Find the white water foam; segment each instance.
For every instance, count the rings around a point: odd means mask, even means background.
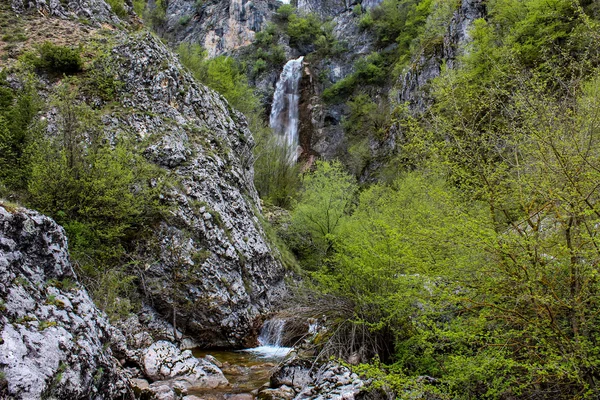
[[[244,351],[249,352],[260,358],[271,359],[281,359],[288,355],[293,349],[292,347],[286,347],[282,346],[282,342],[285,325],[285,320],[276,318],[276,319],[267,320],[263,325],[258,340],[260,346],[244,350]]]

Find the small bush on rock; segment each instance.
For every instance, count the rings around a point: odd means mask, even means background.
[[[30,60],[36,68],[47,70],[49,72],[60,74],[74,74],[81,71],[83,67],[83,62],[80,55],[81,50],[64,46],[56,45],[50,42],[45,42],[40,46],[38,48],[38,56]]]

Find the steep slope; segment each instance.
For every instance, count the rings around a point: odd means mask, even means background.
[[[73,102],[92,108],[100,117],[103,136],[109,144],[122,139],[131,139],[148,160],[160,167],[173,184],[166,186],[159,198],[168,211],[154,226],[152,235],[144,237],[129,249],[137,267],[130,269],[138,278],[139,289],[145,302],[203,346],[240,346],[250,337],[257,319],[272,308],[285,292],[283,281],[285,271],[274,255],[259,221],[260,205],[253,184],[252,155],[253,140],[244,116],[231,108],[221,96],[194,81],[173,55],[156,37],[145,31],[126,31],[115,25],[97,29],[82,29],[77,39],[86,51],[87,63],[76,79],[60,79],[37,70],[38,93],[45,102],[42,108],[45,137],[58,137],[64,128],[60,113],[50,101],[66,81],[74,91],[100,69],[115,91],[109,98],[80,90]],[[60,17],[48,19],[38,14],[49,8],[42,2],[25,6],[15,1],[12,8],[23,15],[22,22],[32,34],[40,26],[78,23],[72,19],[77,15],[89,18],[86,23],[98,26],[117,17],[107,17],[104,12],[111,8],[102,0],[90,1],[71,1],[67,8],[51,2],[51,14]],[[24,81],[18,66],[9,70],[9,80],[19,86]],[[101,67],[93,63],[102,57]]]
[[[175,44],[183,42],[199,43],[207,50],[210,57],[214,57],[251,44],[254,38],[255,33],[263,29],[272,16],[273,11],[277,9],[279,2],[275,0],[259,0],[255,1],[237,0],[214,1],[210,0],[199,0],[194,2],[185,0],[168,1],[166,8],[166,18],[164,25],[165,36]]]
[[[239,346],[249,333],[255,318],[264,313],[283,292],[283,269],[273,256],[255,213],[259,212],[258,198],[252,182],[252,139],[243,115],[230,108],[223,98],[192,80],[181,68],[178,62],[160,42],[149,34],[143,33],[115,46],[113,50],[119,77],[125,84],[122,92],[130,94],[121,104],[129,112],[105,117],[110,127],[106,133],[122,130],[141,136],[150,143],[145,151],[146,157],[177,176],[180,183],[178,190],[168,194],[175,206],[172,216],[159,225],[154,242],[147,245],[147,250],[156,256],[155,262],[148,264],[144,272],[147,292],[155,308],[172,321],[174,312],[179,323],[203,345],[218,346]]]

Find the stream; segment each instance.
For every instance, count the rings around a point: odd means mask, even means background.
[[[259,389],[269,382],[270,377],[277,366],[288,355],[292,348],[282,346],[281,343],[285,321],[274,319],[265,322],[258,339],[259,347],[233,351],[196,349],[192,351],[195,357],[202,358],[210,355],[221,363],[220,367],[228,381],[229,385],[212,389],[191,389],[188,394],[197,396],[203,399],[212,400],[250,400],[256,398]]]

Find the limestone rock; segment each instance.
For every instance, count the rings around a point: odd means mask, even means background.
[[[157,227],[155,236],[145,244],[141,252],[148,255],[148,262],[144,270],[144,289],[153,307],[163,319],[174,321],[178,328],[205,347],[240,347],[252,331],[255,319],[267,312],[285,295],[284,268],[275,258],[256,215],[260,210],[258,196],[253,184],[252,154],[253,140],[244,116],[235,110],[219,95],[194,81],[161,41],[146,32],[121,37],[111,54],[117,78],[124,83],[119,99],[120,105],[127,113],[115,112],[104,117],[106,136],[122,134],[135,135],[146,143],[145,156],[177,178],[179,184],[164,193],[164,198],[173,206],[170,215]]]
[[[65,19],[68,18],[84,18],[93,23],[112,23],[116,24],[121,22],[117,16],[112,11],[111,7],[103,0],[71,0],[67,2],[56,0],[12,0],[11,6],[15,12],[20,13],[35,11],[48,16],[53,16]]]
[[[209,57],[214,57],[252,43],[255,33],[260,31],[271,18],[272,13],[278,6],[278,2],[274,0],[208,0],[204,1],[170,0],[166,11],[167,19],[164,29],[165,36],[175,43],[188,42],[201,44],[208,52]],[[183,21],[187,21],[184,25]]]
[[[180,382],[184,382],[187,387],[213,388],[229,383],[217,366],[204,359],[194,358],[190,350],[181,351],[172,343],[165,341],[158,341],[145,350],[142,359],[144,372],[146,376],[155,381],[176,380]]]
[[[0,369],[4,372],[7,385],[0,390],[0,398],[31,399],[43,397],[108,399],[117,398],[131,398],[128,382],[107,345],[110,338],[110,326],[102,313],[95,307],[87,293],[79,284],[69,261],[65,231],[51,219],[33,211],[4,206],[0,203]]]
[[[265,389],[259,392],[258,399],[265,400],[290,400],[294,398],[296,394],[293,389],[287,386],[283,385],[283,386],[273,389]]]
[[[332,362],[327,363],[320,366],[315,366],[309,360],[290,359],[275,371],[271,379],[271,388],[261,390],[258,398],[271,399],[291,399],[300,400],[317,399],[321,400],[330,399],[358,399],[361,392],[368,384],[348,368]],[[289,393],[293,393],[293,397],[289,397]]]

